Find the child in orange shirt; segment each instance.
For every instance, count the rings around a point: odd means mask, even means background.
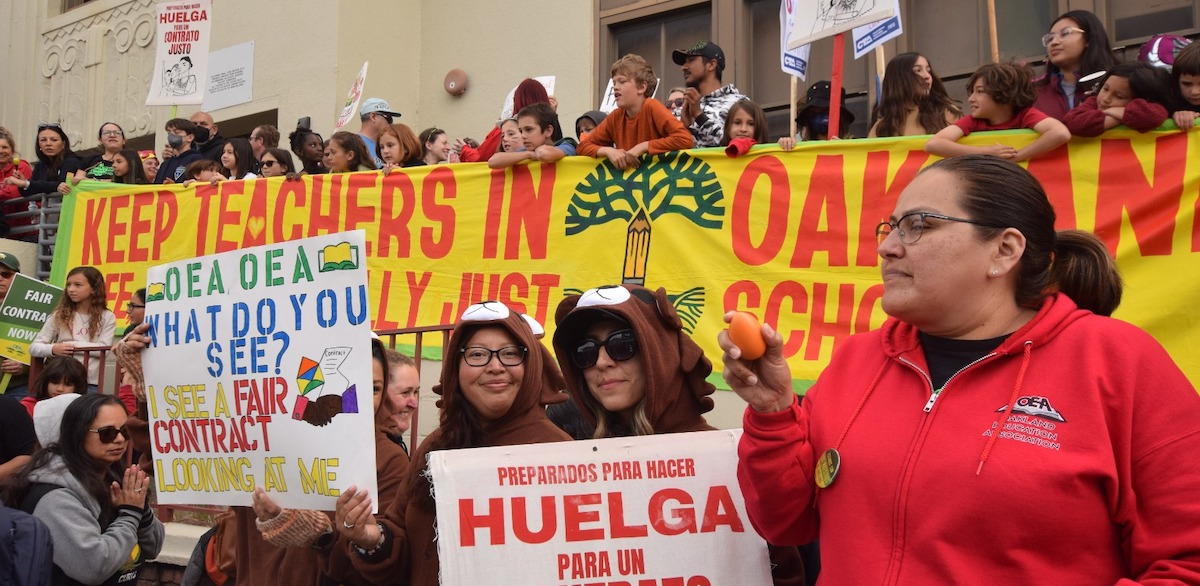
[[[617,169],[637,168],[641,155],[688,149],[694,146],[692,135],[666,107],[656,100],[648,99],[657,85],[657,79],[650,65],[640,55],[628,54],[614,63],[611,72],[617,107],[579,144],[578,155],[607,157]]]

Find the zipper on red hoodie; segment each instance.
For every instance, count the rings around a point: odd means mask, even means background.
[[[921,451],[917,446],[922,446],[932,420],[932,416],[927,416],[923,420],[909,452],[908,458],[902,471],[896,498],[895,514],[893,518],[893,545],[883,584],[892,584],[898,582],[900,570],[902,553],[904,549],[901,529],[905,524],[908,492],[911,482],[912,471],[917,457]],[[896,356],[897,360],[919,374],[926,382],[930,390],[930,397],[923,409],[927,414],[931,412],[942,391],[964,371],[981,362],[999,354],[992,352],[960,368],[943,384],[941,389],[934,389],[931,377],[926,371],[902,356]]]

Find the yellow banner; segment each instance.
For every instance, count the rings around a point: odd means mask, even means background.
[[[66,198],[52,278],[58,284],[71,266],[94,265],[107,275],[109,300],[120,313],[133,290],[144,286],[147,267],[175,260],[354,229],[366,229],[374,328],[381,329],[451,323],[468,304],[494,298],[532,315],[553,332],[553,311],[564,295],[623,280],[667,289],[689,329],[720,369],[716,339],[725,310],[744,309],[779,327],[799,390],[808,387],[846,336],[880,326],[883,320],[874,227],[889,215],[901,190],[930,160],[919,137],[808,143],[786,153],[773,146],[758,147],[747,156],[732,160],[720,148],[669,153],[645,160],[638,170],[617,171],[604,159],[570,157],[554,165],[522,165],[499,171],[475,163],[412,168],[386,176],[378,172],[227,182],[189,187],[87,185]],[[1057,210],[1059,228],[1077,227],[1097,233],[1115,253],[1128,286],[1117,316],[1150,331],[1170,352],[1194,383],[1200,381],[1200,333],[1191,303],[1200,283],[1196,262],[1200,233],[1195,221],[1200,185],[1200,133],[1160,132],[1145,134],[1116,130],[1098,139],[1077,139],[1028,166],[1045,186]],[[1032,132],[974,133],[967,142],[1021,146],[1032,140]],[[244,275],[269,284],[272,275]]]

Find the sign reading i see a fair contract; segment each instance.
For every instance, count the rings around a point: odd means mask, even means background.
[[[369,314],[364,231],[354,231],[238,250],[155,266],[148,271],[146,322],[150,323],[152,343],[143,356],[157,497],[160,503],[250,505],[254,489],[261,486],[282,507],[333,510],[337,496],[350,485],[362,486],[377,497]]]

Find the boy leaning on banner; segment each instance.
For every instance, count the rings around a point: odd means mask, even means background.
[[[650,65],[641,56],[629,54],[616,61],[611,70],[614,96],[617,106],[595,129],[582,140],[577,151],[582,156],[607,157],[617,169],[637,168],[641,155],[689,149],[695,145],[691,134],[667,108],[656,100],[650,99],[657,84],[657,79]]]

